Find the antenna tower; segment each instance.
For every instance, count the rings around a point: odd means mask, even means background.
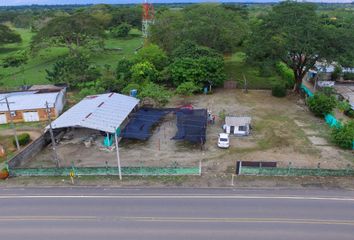
[[[155,14],[153,5],[148,2],[148,0],[144,0],[143,5],[142,4],[143,8],[142,27],[142,32],[144,39],[147,39],[149,35],[149,29],[150,25],[154,23],[154,16]]]

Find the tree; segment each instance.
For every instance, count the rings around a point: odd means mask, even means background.
[[[151,28],[151,38],[152,42],[156,43],[168,52],[172,52],[180,42],[187,40],[193,41],[200,45],[209,47],[223,53],[233,52],[233,51],[242,41],[246,35],[247,31],[247,26],[244,20],[237,11],[226,9],[220,5],[212,4],[201,4],[199,5],[192,5],[180,11],[164,11],[156,16],[155,24]]]
[[[81,54],[75,55],[69,55],[61,58],[57,60],[57,61],[54,65],[51,70],[46,70],[47,74],[47,79],[54,83],[67,83],[71,87],[76,87],[82,83],[94,81],[101,76],[96,67],[90,64],[88,57]]]
[[[201,88],[197,86],[194,82],[186,82],[182,83],[177,87],[176,92],[177,94],[185,96],[190,96],[194,93],[201,90]]]
[[[248,60],[254,63],[260,63],[266,61],[271,61],[275,62],[280,61],[286,64],[294,73],[294,91],[300,92],[302,80],[306,73],[315,65],[316,61],[323,60],[330,62],[336,59],[340,60],[344,56],[353,52],[354,46],[354,30],[349,28],[350,24],[339,27],[329,24],[322,23],[320,18],[316,12],[316,7],[314,4],[293,2],[294,1],[286,1],[274,6],[271,12],[257,21],[253,28],[251,36],[247,44],[248,48],[247,50]]]
[[[203,57],[195,59],[186,57],[184,58],[177,58],[169,67],[170,72],[172,81],[175,87],[185,82],[193,82],[197,85],[205,85],[210,83],[215,86],[220,86],[226,78],[225,73],[224,67],[224,63],[222,58]]]
[[[131,77],[133,82],[138,84],[142,84],[152,81],[150,82],[155,82],[158,78],[158,72],[152,63],[145,61],[146,62],[137,63],[131,67],[131,71],[132,75]]]
[[[5,44],[14,43],[18,43],[22,41],[21,36],[12,30],[8,27],[4,25],[0,24],[0,45]]]
[[[127,82],[131,77],[131,72],[130,70],[134,63],[132,60],[125,58],[121,58],[123,59],[119,60],[116,69],[116,75],[117,79],[120,79],[124,81],[126,80]]]
[[[352,120],[350,121],[349,121],[341,127],[339,128],[333,128],[332,130],[331,137],[333,142],[342,148],[347,149],[353,149],[354,145],[354,121]]]
[[[162,70],[164,67],[168,65],[168,58],[165,52],[155,44],[148,44],[150,45],[144,47],[140,50],[138,52],[136,56],[136,61],[138,62],[142,62],[147,61],[153,64],[157,70]]]
[[[63,16],[52,19],[51,21],[36,34],[32,40],[32,49],[35,50],[41,47],[43,47],[43,43],[59,46],[65,46],[70,49],[71,53],[75,53],[76,48],[89,45],[90,41],[98,40],[102,44],[104,33],[103,29],[100,25],[95,18],[87,14],[79,13],[70,16]]]
[[[114,28],[111,28],[110,32],[113,37],[118,38],[127,37],[129,33],[129,32],[131,29],[132,28],[130,24],[126,23],[123,23],[118,26]]]

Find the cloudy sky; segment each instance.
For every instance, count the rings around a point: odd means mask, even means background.
[[[95,4],[100,3],[117,4],[122,3],[120,4],[129,3],[140,3],[144,0],[58,0],[4,0],[0,0],[0,6],[26,5],[37,4]],[[239,1],[244,2],[250,1],[251,2],[273,2],[278,0],[151,0],[149,1],[153,3],[184,2],[235,2]],[[315,2],[350,2],[353,0],[312,0]]]

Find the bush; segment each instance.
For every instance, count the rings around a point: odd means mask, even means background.
[[[309,98],[307,103],[310,109],[315,115],[319,117],[323,117],[328,114],[331,113],[336,106],[337,104],[335,97],[326,95],[322,93],[316,93],[313,97]]]
[[[138,95],[140,91],[140,85],[135,83],[129,83],[122,91],[123,94],[130,95],[130,91],[134,89],[138,90]]]
[[[28,133],[24,133],[17,136],[18,137],[18,141],[20,146],[24,146],[28,144],[29,143],[31,139],[30,140],[30,135]],[[16,147],[16,141],[14,137],[13,138],[12,142],[15,147]]]
[[[354,110],[350,109],[346,111],[345,110],[344,114],[351,118],[354,118]]]
[[[193,82],[184,82],[177,87],[176,92],[177,94],[185,96],[189,96],[194,95],[192,94],[196,92],[201,89]]]
[[[272,87],[272,96],[277,97],[285,97],[287,95],[287,91],[286,87],[282,84],[277,84],[273,86]]]
[[[141,89],[140,93],[138,93],[138,98],[142,99],[149,98],[153,100],[158,105],[165,105],[168,101],[170,97],[170,92],[168,91],[163,87],[154,83],[150,82],[148,83],[143,85]]]
[[[278,73],[282,78],[285,82],[285,87],[288,88],[288,89],[293,87],[294,83],[294,74],[293,70],[289,68],[286,64],[282,63],[278,63],[277,65],[276,63],[276,69]]]
[[[118,27],[114,28],[113,28],[109,31],[111,31],[111,35],[115,38],[127,37],[132,27],[130,24],[126,23],[124,23],[120,24]]]
[[[345,72],[343,75],[343,79],[346,80],[354,80],[354,73],[349,72]]]
[[[345,124],[340,128],[335,128],[332,130],[331,137],[333,142],[340,147],[346,149],[351,149],[353,148],[354,136],[354,121],[349,121],[349,122]]]

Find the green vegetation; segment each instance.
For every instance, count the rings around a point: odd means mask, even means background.
[[[354,121],[348,121],[348,122],[341,127],[342,128],[333,128],[332,131],[331,135],[332,141],[340,147],[346,149],[351,149],[353,148],[354,140]]]
[[[191,96],[196,92],[200,92],[201,89],[193,82],[183,82],[177,87],[176,92],[178,94],[184,96]]]
[[[20,146],[24,146],[28,144],[31,141],[30,136],[28,133],[23,133],[17,136],[18,137],[18,141]],[[13,136],[12,142],[14,146],[16,146],[16,142],[14,137]]]
[[[243,87],[245,82],[244,78],[246,78],[247,83],[247,87],[253,89],[271,89],[271,86],[278,83],[282,83],[285,81],[275,72],[270,76],[262,76],[260,70],[258,66],[252,65],[246,62],[246,54],[242,51],[238,51],[230,57],[227,57],[225,61],[225,65],[226,79],[236,81],[239,87]]]
[[[277,85],[272,86],[272,96],[279,97],[285,97],[287,93],[287,91],[284,85],[280,84],[275,84]]]
[[[284,1],[274,6],[270,12],[255,20],[252,26],[252,33],[246,47],[249,60],[252,63],[262,64],[281,61],[293,70],[294,76],[295,91],[300,92],[302,80],[307,72],[314,66],[317,61],[325,59],[330,62],[335,60],[343,64],[347,64],[353,59],[354,49],[353,16],[345,18],[339,24],[326,21],[317,11],[315,4],[305,3],[300,3],[293,1]]]
[[[337,105],[337,102],[334,96],[323,94],[325,93],[317,92],[313,97],[309,98],[307,102],[310,109],[315,115],[319,117],[323,117],[328,114],[332,112]]]

